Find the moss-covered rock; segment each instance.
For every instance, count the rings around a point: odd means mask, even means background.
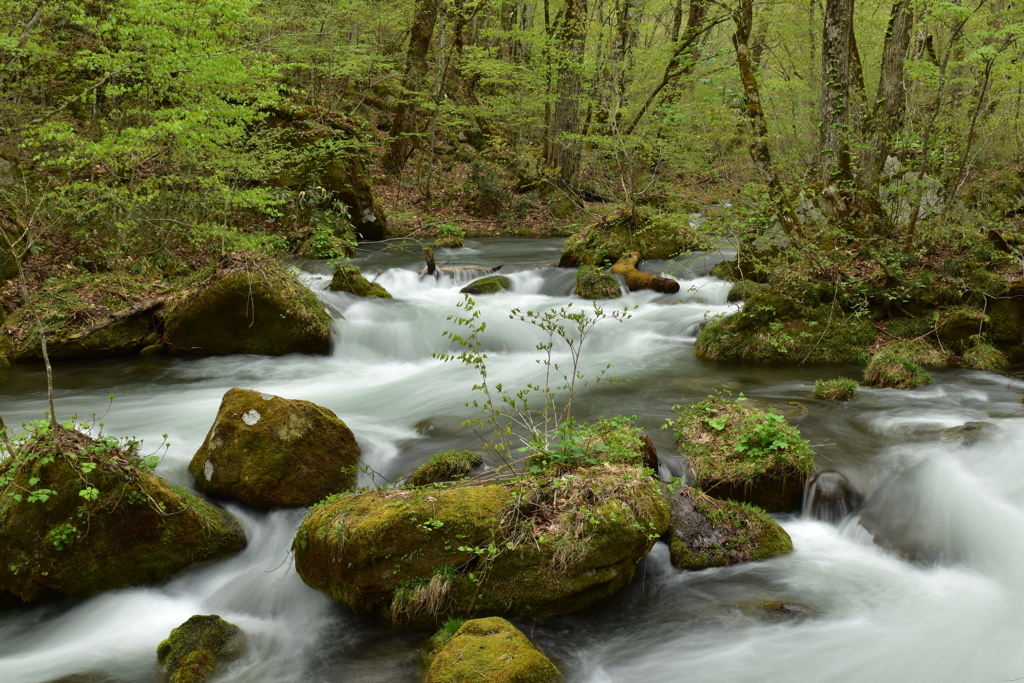
[[[280,131],[283,140],[292,145],[296,151],[275,181],[277,185],[300,191],[313,187],[320,188],[327,193],[329,202],[336,202],[345,206],[352,225],[361,239],[380,240],[387,237],[387,224],[385,215],[373,191],[369,173],[363,158],[363,146],[359,140],[354,125],[329,111],[313,107],[282,104],[269,113],[266,123]]]
[[[796,428],[791,426],[773,408],[766,411],[747,406],[744,401],[731,401],[718,397],[712,397],[679,409],[673,425],[680,450],[687,456],[696,486],[716,497],[755,505],[769,512],[788,511],[797,506],[806,480],[815,468],[813,453]]]
[[[761,292],[765,289],[765,286],[746,279],[736,281],[729,291],[727,297],[727,301],[732,303],[739,302],[744,302]]]
[[[465,246],[463,237],[457,234],[438,234],[432,244],[433,248],[462,248]]]
[[[559,683],[563,678],[550,660],[535,647],[526,636],[507,621],[499,617],[492,617],[466,621],[441,649],[434,654],[426,679],[426,683],[464,683],[482,675],[486,675],[486,680],[498,683]]]
[[[585,265],[578,268],[574,293],[584,299],[604,299],[617,298],[622,295],[619,281],[613,276],[594,266]]]
[[[380,284],[370,281],[361,274],[359,267],[351,264],[342,264],[336,268],[329,287],[331,291],[344,291],[364,298],[393,298],[391,294]]]
[[[171,354],[220,355],[243,353],[277,356],[289,353],[328,353],[330,349],[330,318],[314,294],[300,283],[295,274],[274,261],[249,253],[233,253],[223,257],[218,270],[204,274],[178,293],[167,311],[165,339]]]
[[[425,486],[438,482],[462,479],[474,469],[482,464],[481,458],[475,453],[468,451],[444,451],[434,455],[424,464],[415,470],[405,483],[409,486]]]
[[[681,569],[694,570],[731,565],[749,561],[760,561],[792,552],[792,541],[785,530],[760,509],[753,506],[715,499],[696,489],[684,487],[674,492],[671,497],[671,519],[669,531],[670,556],[673,565]]]
[[[900,343],[895,343],[878,350],[872,357],[865,370],[864,376],[865,382],[868,386],[902,389],[911,389],[931,382],[932,378],[918,362],[931,357],[916,346]]]
[[[3,480],[8,482],[0,494],[0,589],[28,604],[58,597],[86,598],[101,591],[162,582],[191,564],[229,556],[245,547],[244,531],[230,514],[157,477],[137,454],[137,445],[121,443],[109,438],[95,440],[78,431],[62,429],[58,431],[59,452],[45,429],[18,446],[18,455],[3,462]]]
[[[946,428],[941,431],[942,437],[948,440],[961,443],[966,446],[972,445],[989,436],[997,430],[996,425],[989,422],[971,421],[956,427]]]
[[[957,306],[947,311],[938,331],[943,344],[955,344],[962,345],[969,342],[972,336],[979,335],[988,327],[989,319],[982,311],[965,306]]]
[[[622,589],[632,579],[636,563],[668,527],[668,507],[654,480],[638,467],[610,464],[578,469],[556,476],[527,477],[489,485],[458,484],[446,489],[382,490],[333,497],[314,508],[298,530],[293,546],[297,570],[305,582],[361,613],[376,613],[393,624],[436,624],[453,614],[467,617],[511,615],[539,618],[575,612]]]
[[[195,615],[170,632],[169,637],[160,643],[157,649],[158,662],[168,683],[201,683],[209,679],[224,665],[243,656],[246,651],[246,641],[244,633],[236,626],[224,620],[219,615]]]
[[[158,282],[117,273],[80,273],[76,272],[49,277],[35,295],[35,304],[40,313],[47,338],[47,349],[51,360],[65,360],[132,356],[154,341],[160,328],[163,305],[162,287]],[[22,305],[9,316],[5,326],[10,329],[11,359],[17,362],[33,362],[43,360],[38,327],[28,308]]]
[[[827,380],[816,380],[814,387],[814,396],[819,399],[835,401],[849,401],[854,399],[859,384],[853,380],[842,378]]]
[[[964,354],[962,363],[964,367],[971,369],[988,371],[1000,373],[1006,373],[1009,368],[1009,362],[1005,355],[993,346],[989,344],[982,343],[976,345]]]
[[[689,224],[689,216],[685,214],[658,214],[645,207],[636,207],[632,212],[623,210],[613,212],[594,225],[588,226],[566,240],[559,263],[559,267],[578,267],[583,265],[602,266],[610,265],[634,250],[644,259],[669,259],[686,252],[709,249],[710,244],[706,238],[695,231]]]
[[[470,283],[461,289],[459,293],[474,295],[480,295],[491,294],[511,290],[513,286],[511,279],[505,276],[495,275],[491,275],[476,280]]]
[[[355,485],[360,449],[350,429],[332,411],[307,401],[286,399],[259,392],[233,388],[224,395],[216,418],[204,442],[188,466],[198,489],[210,495],[231,497],[262,510],[284,507],[308,506],[328,496],[351,489]]]
[[[709,323],[699,333],[694,349],[696,357],[712,360],[784,361],[797,362],[862,362],[877,333],[870,320],[865,317],[845,314],[841,309],[827,305],[802,303],[792,296],[780,294],[770,287],[761,287],[759,291],[751,292],[742,310]]]

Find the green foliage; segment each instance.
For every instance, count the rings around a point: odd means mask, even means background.
[[[911,389],[931,382],[932,378],[921,366],[915,363],[906,355],[899,351],[903,350],[894,346],[885,347],[873,355],[865,370],[865,383],[870,386],[900,389]]]
[[[824,380],[822,379],[816,380],[814,387],[814,396],[821,399],[835,401],[848,401],[853,399],[859,385],[856,381],[844,378],[836,378],[838,379]]]

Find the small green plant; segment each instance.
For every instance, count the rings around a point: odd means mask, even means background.
[[[834,401],[848,401],[854,398],[859,385],[856,381],[844,378],[839,378],[835,379],[827,380],[820,379],[815,382],[813,394],[816,398]]]
[[[68,523],[66,523],[52,529],[48,535],[49,540],[53,543],[54,547],[59,551],[71,545],[77,540],[82,537],[77,527]]]
[[[445,247],[450,248],[460,248],[464,246],[465,231],[460,227],[450,222],[446,222],[437,227],[435,231],[435,239],[432,246],[439,248]]]
[[[431,648],[434,652],[438,651],[446,645],[455,635],[465,622],[465,619],[452,617],[445,620],[439,629],[431,639]]]

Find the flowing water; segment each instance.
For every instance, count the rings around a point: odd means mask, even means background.
[[[815,378],[860,375],[857,367],[707,363],[692,357],[694,336],[705,317],[728,311],[727,284],[707,275],[715,259],[696,257],[684,263],[649,262],[644,269],[667,272],[682,282],[679,294],[632,293],[604,307],[630,307],[627,321],[600,321],[585,343],[581,370],[592,377],[606,365],[625,383],[595,385],[574,406],[578,418],[634,414],[659,448],[665,478],[685,473],[669,432],[659,429],[675,404],[723,389],[765,401],[800,401],[810,410],[794,418],[817,452],[819,469],[842,473],[864,500],[850,515],[841,505],[821,514],[777,516],[794,540],[794,554],[766,562],[691,573],[672,568],[665,544],[658,543],[627,590],[584,613],[535,624],[518,622],[563,670],[567,683],[636,681],[999,682],[1024,677],[1024,424],[1020,418],[1022,383],[987,373],[939,371],[933,384],[909,392],[861,389],[854,403],[830,403],[810,397]],[[157,472],[174,483],[191,485],[186,465],[205,436],[225,390],[237,386],[312,401],[334,410],[355,431],[366,463],[390,481],[402,477],[439,450],[479,447],[479,438],[460,423],[473,416],[473,369],[431,357],[453,349],[441,334],[452,327],[463,282],[419,277],[419,249],[407,253],[373,252],[356,260],[395,296],[395,300],[365,300],[323,290],[328,274],[323,263],[302,263],[306,278],[336,317],[334,353],[328,357],[141,358],[55,367],[59,416],[104,412],[109,393],[117,397],[104,421],[107,433],[138,436],[155,445],[166,432],[173,446]],[[388,630],[305,586],[293,570],[287,550],[303,510],[260,512],[228,504],[247,530],[249,547],[236,557],[185,572],[163,586],[131,589],[0,614],[0,682],[40,683],[79,673],[103,674],[95,681],[156,682],[155,646],[175,627],[194,614],[218,613],[248,633],[250,650],[222,679],[229,683],[326,683],[421,680],[424,632]],[[490,380],[516,389],[543,378],[536,345],[546,340],[539,329],[509,317],[509,311],[591,306],[572,295],[574,272],[551,267],[561,247],[558,240],[487,240],[460,250],[438,250],[439,265],[503,265],[515,285],[511,292],[479,297]],[[38,368],[17,367],[0,372],[0,411],[9,425],[39,417],[45,408],[44,377]],[[970,446],[941,438],[939,430],[971,420],[996,424]],[[785,602],[785,609],[768,611],[751,607],[767,601]]]

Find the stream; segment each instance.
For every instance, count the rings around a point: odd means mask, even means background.
[[[853,403],[832,403],[810,396],[816,378],[861,377],[862,367],[835,365],[778,366],[700,361],[693,356],[694,337],[705,318],[735,309],[726,300],[730,285],[708,275],[719,254],[643,265],[681,281],[679,294],[633,293],[601,305],[607,310],[628,308],[628,320],[600,320],[584,344],[580,370],[591,378],[607,366],[620,383],[600,382],[578,397],[573,414],[581,420],[632,414],[658,447],[664,479],[686,470],[668,430],[659,429],[677,404],[723,390],[764,401],[798,401],[809,409],[796,422],[816,452],[818,469],[842,472],[865,499],[864,506],[834,524],[816,520],[808,513],[775,516],[793,538],[795,550],[788,557],[699,572],[676,571],[664,543],[657,543],[626,590],[584,613],[537,623],[513,619],[561,669],[567,683],[646,682],[1000,682],[1024,677],[1024,412],[1024,383],[994,374],[957,370],[934,371],[935,383],[910,391],[861,388]],[[55,366],[56,405],[60,419],[105,412],[105,433],[137,436],[154,448],[165,432],[172,446],[156,472],[173,483],[191,487],[187,465],[211,426],[224,391],[236,386],[314,402],[333,410],[355,432],[365,463],[387,480],[397,481],[440,450],[480,448],[480,438],[461,423],[480,414],[465,403],[480,398],[473,368],[431,357],[454,348],[441,334],[453,328],[465,280],[419,278],[423,255],[417,249],[364,252],[355,262],[393,294],[395,300],[366,300],[325,290],[330,271],[323,262],[302,262],[303,276],[336,318],[331,356],[177,358],[147,357]],[[155,650],[169,632],[194,614],[218,614],[247,632],[250,651],[220,679],[226,683],[341,683],[422,680],[425,631],[394,631],[352,613],[302,582],[292,567],[288,549],[304,510],[280,510],[266,513],[227,503],[246,529],[248,548],[233,558],[185,571],[163,586],[128,589],[0,614],[0,682],[45,683],[80,673],[82,683],[146,683],[158,681]],[[514,290],[475,298],[485,330],[489,381],[517,389],[544,379],[536,345],[547,339],[540,329],[509,317],[511,309],[541,311],[565,306],[592,311],[592,304],[572,295],[575,270],[555,268],[562,240],[467,240],[467,249],[436,249],[438,265],[503,265]],[[0,372],[0,411],[9,425],[40,418],[47,407],[43,369],[16,365]],[[940,430],[970,421],[995,424],[969,446],[941,438]],[[788,604],[785,615],[750,608],[768,600]]]

